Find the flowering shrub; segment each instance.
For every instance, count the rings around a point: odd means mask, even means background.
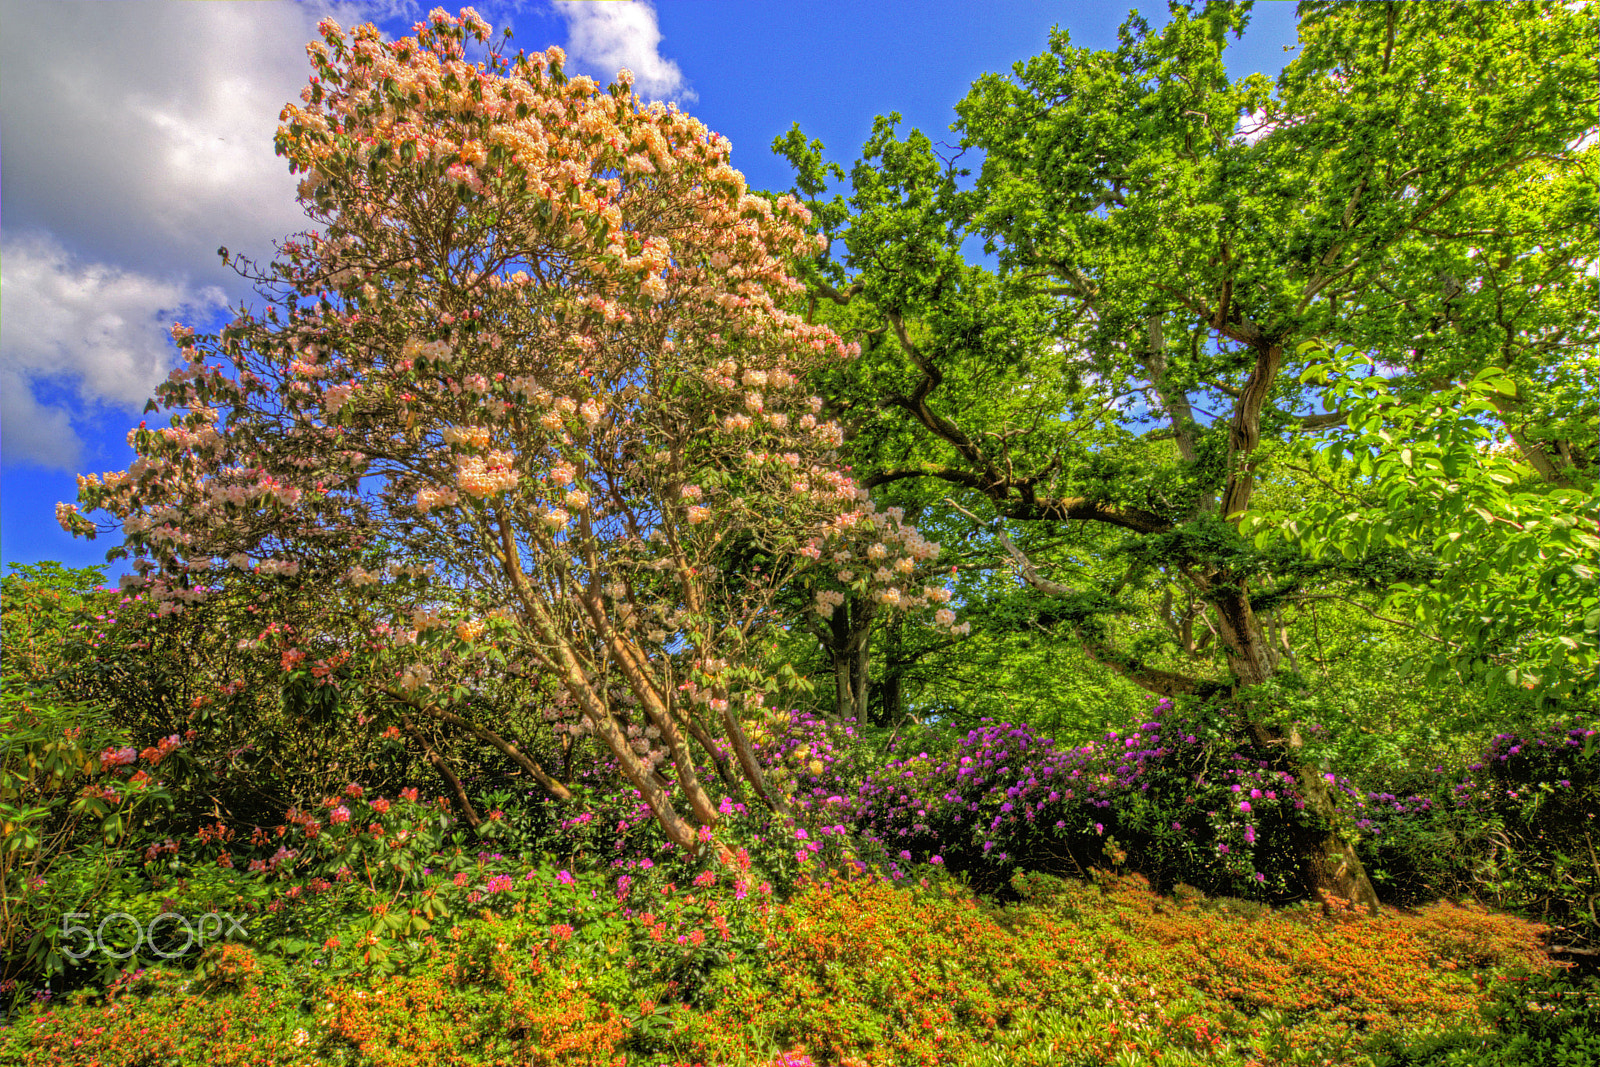
[[[84,997],[23,1012],[0,1035],[0,1059],[32,1065],[166,1062],[399,1064],[426,1058],[447,1063],[540,1062],[736,1063],[1115,1064],[1132,1056],[1204,1064],[1347,1062],[1436,1039],[1480,1048],[1496,1041],[1480,1014],[1511,976],[1529,974],[1546,988],[1538,928],[1508,916],[1446,905],[1359,921],[1302,908],[1244,916],[1196,893],[1159,898],[1142,879],[1105,876],[1096,884],[1019,876],[1014,906],[985,906],[948,880],[929,878],[904,886],[873,876],[809,882],[786,904],[736,892],[736,882],[711,869],[695,884],[664,884],[611,871],[526,868],[486,855],[425,883],[452,907],[397,974],[358,968],[320,977],[307,964],[236,945],[216,946],[189,975],[157,968],[125,974],[99,1001]],[[1551,989],[1534,1000],[1579,1012],[1588,1001]],[[360,943],[321,946],[323,954],[360,955]],[[1543,1012],[1512,1004],[1531,1033]]]
[[[1283,897],[1290,891],[1293,857],[1290,838],[1312,821],[1294,778],[1254,749],[1236,747],[1225,735],[1190,724],[1165,700],[1145,720],[1080,747],[1062,748],[1029,726],[987,722],[947,747],[894,758],[869,771],[858,753],[841,754],[826,737],[826,725],[798,714],[773,758],[796,763],[797,789],[809,818],[823,826],[848,827],[882,850],[893,874],[903,875],[912,864],[928,863],[964,873],[982,890],[1006,893],[1011,873],[1023,869],[1086,876],[1091,869],[1116,866],[1142,872],[1163,887],[1183,882],[1238,896]]]
[[[798,1039],[833,1063],[1119,1063],[1134,1055],[1196,1063],[1349,1062],[1388,1035],[1450,1032],[1464,1026],[1483,1039],[1477,1012],[1487,999],[1474,968],[1491,975],[1549,966],[1538,950],[1538,928],[1519,920],[1444,906],[1415,916],[1352,921],[1348,915],[1326,918],[1302,908],[1247,919],[1221,911],[1192,893],[1184,903],[1156,896],[1142,880],[1108,878],[1098,885],[1032,877],[1018,880],[1024,905],[989,910],[962,893],[894,886],[882,880],[839,880],[812,886],[770,917],[771,985],[750,987],[717,1003],[690,1027],[692,1054],[713,1063],[736,1055],[740,1036],[754,1027],[781,1041]]]
[[[225,1067],[310,1067],[338,1060],[312,1035],[324,1031],[312,1014],[301,1009],[299,992],[287,987],[281,971],[265,970],[250,957],[238,957],[226,981],[213,983],[203,996],[199,983],[179,972],[158,968],[130,972],[97,1001],[79,997],[70,1004],[50,1005],[0,1031],[0,1059],[30,1067],[95,1064],[101,1067],[141,1067],[148,1064],[216,1064]]]
[[[1413,776],[1392,792],[1347,793],[1346,805],[1367,834],[1362,843],[1386,893],[1401,904],[1440,897],[1469,897],[1531,913],[1555,928],[1553,940],[1578,947],[1600,947],[1600,924],[1591,905],[1600,889],[1600,874],[1589,851],[1597,837],[1596,813],[1600,811],[1600,736],[1592,726],[1559,726],[1526,735],[1496,735],[1481,758],[1463,769],[1439,767],[1429,774]]]
[[[142,821],[172,805],[172,795],[162,780],[159,766],[183,741],[174,735],[141,752],[97,710],[40,698],[10,678],[0,693],[0,734],[7,740],[0,769],[0,821],[5,827],[0,854],[0,983],[64,975],[73,965],[62,949],[62,914],[101,905],[125,880],[114,859]]]
[[[283,109],[276,147],[302,179],[299,197],[315,227],[254,279],[279,299],[261,317],[246,309],[215,337],[173,327],[184,365],[157,392],[169,426],[134,430],[131,470],[80,481],[80,504],[106,515],[158,615],[180,614],[226,586],[303,590],[337,582],[349,601],[350,673],[408,717],[465,728],[542,781],[549,776],[494,730],[462,715],[469,667],[526,662],[559,687],[680,849],[721,821],[694,752],[719,744],[758,802],[783,807],[748,750],[741,720],[779,686],[750,652],[777,593],[803,571],[857,564],[855,590],[907,609],[928,610],[946,595],[913,577],[939,550],[892,512],[881,513],[837,462],[842,431],[801,388],[808,373],[860,351],[791,308],[803,288],[787,265],[817,250],[808,210],[792,197],[755,196],[729,162],[730,144],[687,115],[639,100],[625,70],[609,88],[564,71],[561,50],[504,55],[488,47],[490,27],[470,8],[455,16],[438,9],[402,40],[324,20],[301,101]],[[313,665],[310,692],[329,702],[313,664],[330,656],[302,634],[274,649],[287,676]],[[738,545],[782,559],[780,567],[723,570],[728,548]],[[97,529],[74,505],[61,505],[57,518],[74,534]],[[382,573],[369,569],[378,544],[396,557]],[[670,768],[679,793],[669,796],[659,770]],[[933,623],[947,631],[957,624],[946,608]]]

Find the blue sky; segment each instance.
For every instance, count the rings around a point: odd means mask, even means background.
[[[153,387],[172,366],[165,329],[175,318],[204,328],[251,293],[219,264],[218,246],[266,258],[274,240],[302,227],[293,181],[271,148],[277,113],[308,77],[304,46],[325,14],[347,25],[371,20],[398,37],[426,10],[402,3],[44,0],[0,0],[0,344],[0,558],[9,563],[55,559],[74,566],[99,565],[111,544],[70,539],[54,522],[54,504],[76,499],[76,474],[124,469],[133,458],[124,441]],[[1079,46],[1112,47],[1125,4],[1031,0],[808,0],[804,3],[716,0],[495,2],[476,5],[489,22],[512,27],[516,47],[563,46],[570,67],[608,81],[619,65],[631,68],[644,95],[674,100],[733,142],[733,162],[757,188],[789,188],[791,175],[768,147],[795,122],[848,166],[877,115],[898,110],[907,126],[947,139],[954,106],[974,79],[1044,51],[1052,24],[1064,27]],[[1232,74],[1278,73],[1296,36],[1293,3],[1257,3],[1251,30],[1229,53]],[[1166,5],[1144,3],[1137,8],[1154,26],[1166,20]]]

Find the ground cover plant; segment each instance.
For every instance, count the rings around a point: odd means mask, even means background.
[[[1306,910],[1248,915],[1190,892],[1179,899],[1157,896],[1141,879],[1104,876],[1095,884],[1019,875],[1020,906],[988,907],[943,877],[906,886],[867,876],[806,883],[783,905],[708,881],[672,888],[641,883],[618,895],[612,878],[555,874],[519,900],[513,894],[427,938],[411,964],[396,974],[355,964],[335,976],[235,943],[209,949],[195,968],[133,970],[100,995],[41,1005],[15,1019],[5,1034],[7,1056],[25,1063],[257,1062],[411,1063],[422,1056],[448,1063],[768,1063],[798,1049],[811,1063],[1113,1063],[1164,1056],[1181,1063],[1388,1062],[1419,1043],[1482,1051],[1505,1039],[1485,1016],[1505,989],[1551,979],[1535,926],[1513,918],[1444,904],[1373,920]],[[341,950],[330,937],[316,963]]]
[[[1554,990],[1550,1003],[1580,1019],[1594,982],[1562,986],[1545,927],[1474,904],[1431,903],[1375,918],[1305,906],[1273,908],[1271,886],[1253,876],[1293,857],[1270,848],[1271,822],[1244,848],[1251,877],[1204,859],[1221,823],[1245,842],[1233,812],[1262,770],[1180,735],[1182,759],[1166,765],[1158,734],[1182,721],[1170,707],[1093,745],[1060,749],[1022,727],[1002,726],[953,738],[949,750],[903,758],[852,741],[852,731],[800,713],[764,753],[773,774],[800,761],[794,818],[722,800],[733,864],[676,847],[624,779],[610,801],[596,795],[526,853],[499,852],[490,824],[468,833],[447,800],[407,787],[388,797],[354,783],[268,828],[206,824],[185,841],[123,842],[116,879],[86,893],[70,865],[38,874],[15,946],[43,935],[47,954],[10,952],[6,965],[14,1012],[5,1039],[22,1062],[136,1062],[237,1056],[237,1062],[529,1062],[737,1062],[764,1063],[799,1047],[813,1063],[1124,1062],[1133,1054],[1200,1063],[1491,1062],[1506,1049],[1587,1041],[1583,1027],[1551,1030],[1540,1013],[1508,1014],[1508,999],[1529,980]],[[1546,759],[1514,765],[1522,788],[1553,797],[1595,775],[1592,730],[1526,740],[1501,736],[1447,788],[1458,820],[1475,801],[1483,824],[1497,816],[1501,791],[1477,790],[1475,777],[1531,751]],[[1017,787],[1048,769],[1095,784],[1079,813],[1102,823],[1065,834],[1047,818],[1004,823],[1004,804],[1062,804]],[[1388,864],[1408,840],[1436,865],[1428,805],[1350,791],[1350,818],[1381,817]],[[972,767],[995,774],[1012,752],[1035,760],[984,793],[978,822],[958,822],[944,781],[906,779],[905,770]],[[1139,842],[1140,819],[1165,802],[1187,817],[1203,857]],[[159,918],[227,911],[240,916],[239,936],[199,942],[176,922],[158,939]],[[102,791],[160,753],[105,750],[94,773]],[[1153,742],[1138,771],[1082,773],[1105,749],[1128,761],[1133,734]],[[1571,831],[1559,799],[1530,813],[1529,839]],[[97,936],[58,922],[63,911],[128,916]],[[1206,809],[1191,769],[1212,764],[1222,776]],[[1178,870],[1216,879],[1215,895],[1174,878]],[[1525,847],[1516,862],[1551,864],[1550,852]]]
[[[323,22],[305,94],[283,111],[278,140],[314,229],[244,270],[262,299],[215,332],[173,328],[182,364],[159,390],[127,471],[87,477],[57,518],[74,534],[120,533],[121,580],[40,563],[5,576],[0,705],[0,1063],[981,1065],[985,1064],[1472,1065],[1589,1063],[1600,1049],[1600,736],[1595,683],[1594,392],[1593,89],[1572,43],[1592,39],[1595,11],[1577,5],[1363,5],[1301,5],[1302,50],[1279,82],[1227,78],[1221,52],[1248,25],[1248,4],[1178,5],[1160,30],[1131,18],[1115,51],[1080,50],[1056,33],[1046,55],[978,83],[958,109],[961,144],[986,156],[976,181],[885,117],[848,177],[796,130],[775,146],[798,172],[791,194],[749,190],[724,140],[683,112],[564,71],[561,51],[508,53],[474,12],[433,12],[405,38]],[[970,236],[990,241],[999,273],[962,258]]]

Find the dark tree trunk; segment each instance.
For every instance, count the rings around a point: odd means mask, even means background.
[[[852,719],[859,723],[867,722],[870,681],[870,635],[878,604],[870,599],[852,596],[834,611],[824,638],[835,680],[835,701],[834,716],[837,721]]]
[[[903,691],[901,677],[896,673],[886,673],[886,677],[878,689],[878,716],[874,724],[883,727],[898,725],[903,720]]]

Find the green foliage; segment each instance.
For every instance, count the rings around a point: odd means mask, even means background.
[[[1387,791],[1366,793],[1362,827],[1371,831],[1362,844],[1390,901],[1403,904],[1442,897],[1477,899],[1526,914],[1550,926],[1552,943],[1587,951],[1600,945],[1600,921],[1593,906],[1600,897],[1600,868],[1596,864],[1595,812],[1600,809],[1600,734],[1583,726],[1525,734],[1500,734],[1470,766],[1396,776]]]
[[[6,676],[20,676],[39,681],[54,677],[67,663],[65,652],[86,609],[102,597],[96,592],[106,579],[102,568],[69,569],[52,560],[35,564],[10,564],[11,572],[0,579],[4,642],[0,646],[0,663]]]
[[[862,358],[820,385],[850,426],[850,455],[870,486],[933,504],[950,491],[968,508],[1058,531],[1076,519],[1132,534],[1104,538],[1077,559],[1040,562],[1090,655],[1161,693],[1206,688],[1236,672],[1253,684],[1273,673],[1274,643],[1226,600],[1244,589],[1263,628],[1287,630],[1276,612],[1308,595],[1348,597],[1365,606],[1400,582],[1420,591],[1402,625],[1425,603],[1451,618],[1421,620],[1455,654],[1520,657],[1560,695],[1589,675],[1589,604],[1563,576],[1560,592],[1525,584],[1503,619],[1482,608],[1518,579],[1489,573],[1477,602],[1454,595],[1474,570],[1510,561],[1521,575],[1557,541],[1590,556],[1594,549],[1562,523],[1587,512],[1559,502],[1536,536],[1479,557],[1454,512],[1387,486],[1362,495],[1374,523],[1423,523],[1400,543],[1367,539],[1359,560],[1294,558],[1281,543],[1249,543],[1230,529],[1248,505],[1292,515],[1298,501],[1322,495],[1315,469],[1269,489],[1262,479],[1332,417],[1303,412],[1359,401],[1311,372],[1320,360],[1295,348],[1314,339],[1353,344],[1388,374],[1406,403],[1444,383],[1502,382],[1479,417],[1502,425],[1540,480],[1572,489],[1594,483],[1594,310],[1593,205],[1592,9],[1521,4],[1478,6],[1460,20],[1425,5],[1307,5],[1299,54],[1277,82],[1226,75],[1227,38],[1248,32],[1248,5],[1181,5],[1160,31],[1132,17],[1114,51],[1077,48],[1058,30],[1045,53],[978,81],[958,107],[961,147],[985,153],[976,185],[924,135],[881,117],[840,195],[827,196],[829,180],[847,176],[797,129],[773,146],[796,167],[797,188],[844,257],[823,253],[812,280],[817,313],[863,343]],[[1403,463],[1430,450],[1430,422],[1403,419],[1374,428],[1369,461]],[[1173,604],[1197,601],[1200,610],[1176,622],[1217,636],[1209,655],[1190,636],[1162,637]],[[966,263],[960,247],[973,233],[986,237],[1000,273]],[[1565,613],[1569,630],[1525,639]],[[1523,476],[1513,494],[1543,494]]]
[[[1600,540],[1592,531],[1600,511],[1592,477],[1582,486],[1542,480],[1516,448],[1497,443],[1490,421],[1497,397],[1517,396],[1517,382],[1492,367],[1448,391],[1407,399],[1381,376],[1356,376],[1356,354],[1346,349],[1305,372],[1306,378],[1331,382],[1330,395],[1346,415],[1347,431],[1309,448],[1334,477],[1347,467],[1346,493],[1291,510],[1258,511],[1246,520],[1262,548],[1277,534],[1288,538],[1314,561],[1334,552],[1353,560],[1394,550],[1427,556],[1438,565],[1431,580],[1389,582],[1379,609],[1411,622],[1436,642],[1426,679],[1436,685],[1464,679],[1494,688],[1509,685],[1534,689],[1542,699],[1591,701],[1600,667],[1600,596],[1596,592]]]
[[[1374,1050],[1374,1067],[1585,1067],[1600,1060],[1600,979],[1555,972],[1506,975],[1495,987],[1493,999],[1483,1010],[1494,1031],[1486,1036],[1467,1030],[1419,1038],[1390,1037]]]
[[[142,837],[174,803],[171,792],[150,773],[163,754],[148,749],[142,757],[126,744],[127,736],[93,708],[54,702],[29,693],[25,679],[12,677],[0,689],[0,904],[0,980],[56,976],[71,970],[73,958],[63,946],[62,914],[99,908],[115,899],[127,876],[120,868],[126,846]],[[105,756],[113,754],[119,762],[110,764]],[[132,767],[142,758],[145,768]]]
[[[727,798],[716,836],[732,863],[667,843],[647,804],[576,734],[552,685],[451,626],[424,627],[408,662],[438,681],[438,707],[398,698],[374,626],[395,604],[354,610],[336,568],[291,579],[224,574],[214,597],[168,618],[107,589],[100,571],[39,563],[5,576],[0,865],[7,991],[103,987],[23,1012],[0,1036],[0,1060],[42,1063],[394,1063],[764,1061],[800,1046],[829,1063],[1360,1063],[1446,1067],[1572,1066],[1600,1057],[1594,985],[1551,973],[1526,922],[1429,900],[1470,896],[1555,924],[1558,939],[1593,943],[1594,737],[1539,763],[1504,732],[1593,719],[1596,669],[1596,369],[1592,5],[1303,4],[1299,53],[1278,81],[1227,76],[1228,40],[1248,31],[1248,4],[1180,5],[1160,31],[1132,16],[1112,51],[1080,49],[1057,31],[1043,54],[977,82],[958,108],[962,144],[951,152],[887,114],[847,169],[796,128],[777,143],[831,248],[795,268],[811,286],[809,317],[862,344],[859,360],[815,375],[859,480],[941,542],[966,633],[930,633],[866,610],[854,665],[861,728],[784,732],[784,711],[746,723],[777,788],[797,791],[794,820]],[[999,821],[1003,870],[1130,865],[1246,897],[1300,858],[1288,847],[1246,858],[1270,793],[1246,819],[1231,791],[1268,751],[1226,765],[1245,726],[1302,734],[1305,772],[1346,771],[1346,825],[1385,896],[1420,908],[1363,922],[1176,887],[1170,899],[1131,879],[1018,877],[1015,907],[986,906],[945,870],[916,867],[900,886],[862,875],[857,860],[893,861],[930,827],[905,793],[893,855],[836,828],[882,766],[943,795],[936,764],[987,717],[1078,744],[1144,711],[1146,689],[1207,694],[1178,772],[1050,834]],[[801,590],[769,606],[787,625],[730,679],[770,699],[837,711],[838,660]],[[240,914],[251,944],[134,939],[164,915]],[[486,818],[475,830],[409,791],[443,766]],[[572,786],[572,804],[551,803],[482,731],[491,726]],[[481,620],[500,607],[411,576],[406,600]],[[716,559],[729,575],[784,567],[769,549],[730,537]],[[1239,687],[1244,652],[1269,660],[1264,685]],[[1009,813],[1005,784],[980,798],[984,825]],[[116,914],[95,955],[73,962],[86,931]],[[996,272],[966,260],[974,236],[987,241]],[[118,771],[104,756],[132,746],[137,762]],[[364,545],[363,567],[382,569],[387,549]],[[976,180],[959,165],[970,148],[984,153]],[[1455,774],[1497,732],[1489,760]]]

